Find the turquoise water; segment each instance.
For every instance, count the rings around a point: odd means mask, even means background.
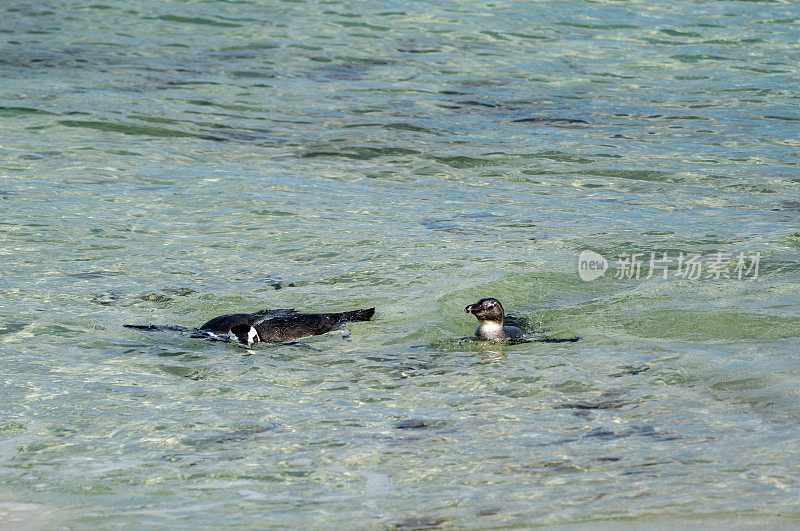
[[[0,375],[0,525],[12,527],[503,527],[549,525],[680,527],[794,527],[800,519],[799,264],[800,8],[793,2],[544,1],[540,2],[403,2],[10,0],[0,4]],[[374,321],[349,325],[350,337],[332,333],[305,341],[317,351],[282,344],[253,348],[124,330],[122,323],[199,324],[217,314],[282,307],[333,310],[377,306]],[[499,297],[509,312],[530,319],[535,336],[582,337],[577,343],[486,344],[462,340],[477,324],[462,308],[483,296]],[[702,256],[706,264],[699,280],[675,278],[626,278],[617,258],[651,252]],[[708,279],[708,262],[716,252],[761,256],[757,277]],[[578,254],[590,248],[612,266],[602,278],[586,283],[578,275]]]

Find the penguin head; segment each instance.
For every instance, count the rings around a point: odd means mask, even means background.
[[[465,308],[465,313],[472,313],[481,322],[488,321],[503,324],[504,320],[504,311],[500,302],[494,298],[484,298],[473,304],[469,305]]]
[[[243,324],[232,326],[229,332],[229,335],[248,347],[255,343],[261,342],[256,329],[252,326]]]

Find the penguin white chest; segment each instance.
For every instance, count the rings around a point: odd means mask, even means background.
[[[501,339],[505,337],[505,333],[503,325],[499,323],[491,321],[485,321],[481,323],[476,332],[476,336],[477,335],[491,339]]]

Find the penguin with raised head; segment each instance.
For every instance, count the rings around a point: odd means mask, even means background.
[[[505,315],[504,310],[500,302],[494,298],[483,298],[477,302],[466,307],[464,312],[474,314],[480,324],[475,335],[486,339],[497,340],[522,338],[524,334],[522,330],[515,326],[509,326],[505,325]]]

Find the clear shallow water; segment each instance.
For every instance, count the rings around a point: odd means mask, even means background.
[[[798,156],[798,7],[781,2],[538,2],[534,3],[148,2],[3,2],[0,26],[0,233],[3,273],[0,277],[0,405],[0,524],[46,527],[131,526],[521,526],[551,524],[682,526],[793,526],[798,520],[798,254],[800,222]],[[352,325],[349,339],[332,334],[307,341],[321,352],[276,344],[245,353],[235,346],[125,330],[124,322],[197,325],[216,314],[265,308],[338,309],[376,305],[376,320]],[[612,274],[586,284],[577,275],[577,255],[589,248],[612,260],[624,253],[762,253],[757,280],[625,280]],[[475,329],[462,307],[487,294],[500,298],[511,312],[532,319],[537,333],[583,337],[579,343],[491,345],[459,341]]]

